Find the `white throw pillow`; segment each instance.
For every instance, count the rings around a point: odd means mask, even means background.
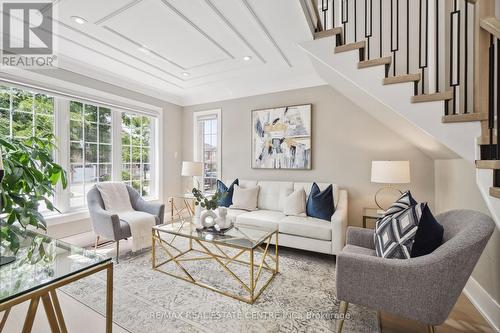
[[[229,208],[238,209],[252,211],[257,210],[258,195],[259,193],[260,187],[258,186],[247,188],[243,188],[238,185],[235,185],[232,199],[233,203]]]
[[[306,216],[305,211],[306,213],[306,194],[304,188],[297,190],[290,194],[285,198],[284,210],[284,214],[288,216]]]

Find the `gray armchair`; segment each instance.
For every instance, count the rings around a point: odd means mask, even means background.
[[[435,217],[444,227],[443,244],[431,254],[409,259],[385,259],[376,256],[374,248],[374,230],[351,227],[347,229],[347,244],[337,257],[336,283],[337,287],[337,298],[345,303],[344,314],[349,303],[359,304],[377,310],[391,313],[427,324],[430,332],[434,332],[434,325],[440,325],[446,320],[461,293],[494,229],[495,225],[491,218],[481,213],[467,210],[453,210]],[[343,320],[338,327],[342,330]]]
[[[93,231],[97,235],[95,245],[96,249],[100,238],[100,237],[111,240],[116,241],[116,260],[118,264],[119,252],[119,241],[131,237],[131,231],[128,223],[120,219],[118,215],[105,210],[104,204],[99,191],[95,185],[87,194],[87,202],[92,224]],[[146,202],[135,189],[127,185],[127,188],[131,203],[133,209],[151,214],[155,216],[157,225],[163,224],[164,217],[165,205]]]

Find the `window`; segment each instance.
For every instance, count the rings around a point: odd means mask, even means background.
[[[85,206],[86,200],[86,193],[95,183],[103,181],[108,181],[112,179],[112,142],[111,109],[74,101],[69,101],[70,121],[70,163],[69,167],[70,201],[70,208]]]
[[[216,191],[216,182],[220,175],[221,160],[220,155],[220,144],[221,140],[220,131],[220,110],[215,110],[213,111],[208,111],[196,112],[194,118],[195,137],[194,141],[195,145],[195,160],[203,162],[204,168],[202,179],[203,189],[205,192],[212,193]]]
[[[41,93],[44,88],[38,88],[38,92],[0,85],[0,137],[26,138],[33,135],[39,136],[45,133],[54,133],[58,140],[58,149],[54,151],[55,160],[68,172],[68,189],[58,189],[53,203],[62,212],[73,211],[86,206],[86,194],[96,183],[104,181],[123,181],[136,189],[145,197],[157,200],[158,188],[158,164],[160,163],[157,134],[158,119],[153,115],[146,115],[127,112],[121,109],[75,99],[62,93],[54,97]]]
[[[148,116],[144,116],[127,113],[122,113],[121,121],[122,135],[122,180],[126,183],[130,185],[145,197],[152,196],[155,194],[155,187],[152,181],[153,177],[154,154],[153,143],[154,118]]]
[[[52,133],[54,129],[54,98],[47,95],[10,87],[0,86],[0,137],[26,138],[35,135],[40,136],[46,133]]]

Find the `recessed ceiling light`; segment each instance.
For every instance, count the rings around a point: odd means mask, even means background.
[[[142,46],[138,48],[138,50],[146,54],[150,54],[151,52],[146,46]]]
[[[182,72],[182,76],[187,77],[189,77],[191,74],[187,72]]]
[[[252,57],[250,56],[245,56],[244,55],[243,60],[248,61],[252,59]]]
[[[82,25],[86,23],[87,21],[87,20],[81,17],[77,16],[71,16],[71,19],[75,22]]]

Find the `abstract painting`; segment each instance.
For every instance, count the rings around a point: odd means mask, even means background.
[[[290,106],[252,111],[252,168],[263,169],[311,169],[311,104]]]

